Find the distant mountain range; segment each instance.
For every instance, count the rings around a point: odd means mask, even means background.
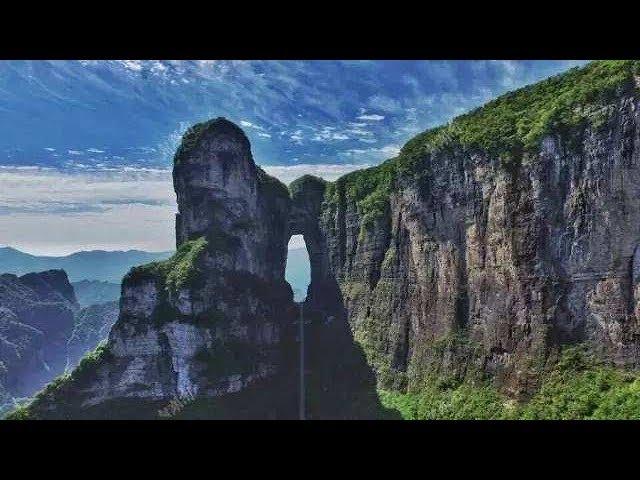
[[[86,307],[97,304],[118,301],[120,297],[120,292],[121,288],[119,283],[96,280],[84,280],[72,283],[78,303],[81,307]]]
[[[119,296],[121,279],[131,267],[169,258],[173,252],[148,252],[136,250],[122,251],[83,251],[64,256],[38,256],[29,254],[10,247],[0,248],[0,273],[10,273],[18,275],[55,269],[64,269],[73,284],[79,304],[83,306],[117,300]],[[288,250],[286,278],[293,288],[296,301],[301,301],[306,295],[306,290],[310,280],[310,268],[306,248]]]
[[[136,250],[122,251],[83,251],[64,256],[38,256],[25,253],[10,247],[0,248],[0,273],[12,273],[18,275],[23,275],[30,272],[38,272],[55,269],[64,269],[71,282],[78,282],[82,280],[95,280],[114,283],[119,285],[123,276],[134,266],[168,258],[174,252],[148,252]]]

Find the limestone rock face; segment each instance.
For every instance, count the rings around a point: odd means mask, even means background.
[[[489,379],[509,395],[525,395],[535,387],[540,371],[562,345],[586,342],[604,358],[619,366],[638,367],[640,363],[639,295],[638,278],[640,225],[640,105],[636,93],[622,94],[609,104],[607,120],[601,125],[556,132],[542,138],[539,153],[522,153],[512,169],[490,152],[456,145],[422,155],[414,169],[421,175],[400,177],[384,211],[368,227],[357,203],[345,191],[356,183],[355,178],[337,182],[330,202],[325,202],[320,221],[321,234],[326,240],[325,258],[337,280],[355,337],[364,347],[382,385],[393,388],[416,388],[429,377]]]
[[[84,308],[77,312],[73,330],[67,342],[68,360],[69,369],[75,367],[86,353],[92,350],[101,342],[107,338],[110,330],[119,316],[119,306],[118,302],[111,302],[99,303],[93,304]]]
[[[94,411],[94,416],[119,415],[109,410],[115,401],[137,404],[134,416],[153,416],[163,404],[174,399],[215,397],[240,391],[254,384],[276,376],[283,371],[283,330],[289,326],[295,313],[291,288],[284,280],[288,226],[289,195],[285,186],[267,176],[254,163],[247,138],[239,128],[227,120],[219,118],[193,127],[185,136],[176,156],[173,176],[178,205],[176,221],[177,254],[167,261],[134,268],[123,280],[119,318],[110,333],[104,360],[97,363],[85,377],[71,382],[79,394],[76,402],[68,407],[54,403],[43,405],[43,416],[73,416],[76,410]],[[256,417],[276,415],[281,407],[274,402],[255,405]]]
[[[0,382],[9,396],[27,396],[32,394],[43,384],[63,372],[66,366],[67,347],[66,342],[73,328],[75,312],[79,309],[72,288],[64,271],[59,269],[38,273],[31,273],[20,277],[10,274],[0,274]]]

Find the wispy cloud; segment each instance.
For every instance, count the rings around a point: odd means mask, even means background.
[[[173,228],[175,206],[175,200],[169,171],[129,169],[87,173],[63,173],[55,170],[35,168],[29,169],[3,168],[0,174],[0,242],[36,253],[47,254],[63,254],[78,250],[95,248],[112,249],[139,248],[149,250],[166,250],[174,247]]]
[[[174,218],[176,203],[170,171],[128,167],[118,170],[79,172],[61,172],[53,169],[34,167],[2,167],[0,173],[0,243],[10,245],[38,254],[64,254],[84,249],[124,249],[135,248],[158,251],[172,249],[174,245]],[[287,166],[262,166],[267,172],[287,184],[305,174],[311,174],[332,181],[349,172],[370,165],[342,164],[299,164]]]
[[[400,153],[401,146],[396,144],[389,144],[384,146],[364,149],[360,148],[349,149],[340,153],[347,157],[354,157],[371,158],[375,160],[385,160],[396,156]]]
[[[365,114],[357,117],[357,119],[361,120],[374,121],[381,121],[385,119],[385,116],[377,114]]]

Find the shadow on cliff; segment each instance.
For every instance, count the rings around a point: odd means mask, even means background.
[[[282,347],[283,359],[281,374],[264,382],[259,382],[239,392],[212,399],[199,399],[179,407],[179,412],[171,418],[178,419],[252,419],[293,420],[301,418],[300,345],[300,305],[302,310],[305,327],[304,420],[394,420],[401,419],[399,412],[385,408],[378,397],[375,374],[367,362],[363,350],[355,341],[348,323],[337,284],[332,288],[325,283],[321,289],[317,284],[309,288],[309,295],[304,303],[295,304],[295,315],[283,306],[282,315],[292,319],[283,331]]]
[[[321,287],[312,283],[309,289],[309,295],[303,305],[303,313],[305,324],[305,348],[306,419],[401,419],[398,411],[386,409],[381,403],[377,394],[375,373],[368,364],[363,350],[355,341],[348,323],[340,291],[337,282],[324,282]]]

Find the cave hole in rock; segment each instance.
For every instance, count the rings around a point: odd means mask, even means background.
[[[292,235],[289,241],[288,248],[285,275],[286,281],[291,285],[294,295],[294,301],[298,302],[302,302],[306,299],[308,287],[311,279],[309,254],[303,236],[299,235]]]

